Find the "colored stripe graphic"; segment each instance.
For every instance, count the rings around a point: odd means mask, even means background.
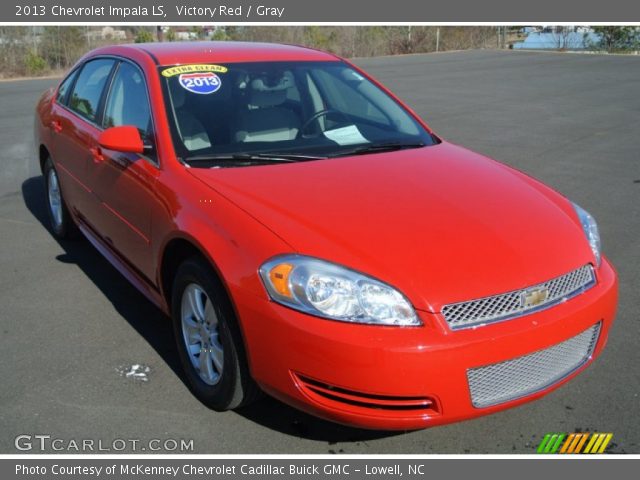
[[[581,436],[580,440],[576,446],[573,452],[569,452],[572,453],[580,453],[580,452],[582,448],[589,436],[589,434],[581,434]]]
[[[559,453],[563,454],[567,452],[568,448],[574,441],[577,434],[573,433],[568,436],[562,448]]]
[[[550,449],[548,453],[556,453],[561,444],[563,439],[565,438],[566,434],[558,434],[557,439],[553,446]]]
[[[612,437],[612,434],[608,433],[600,433],[598,434],[594,434],[592,439],[587,446],[584,453],[596,454],[603,453],[606,448]]]
[[[537,450],[537,453],[544,453],[544,450],[548,442],[552,435],[553,434],[546,434],[540,444]]]
[[[563,439],[565,438],[566,434],[562,433],[556,433],[552,434],[547,434],[543,439],[537,450],[538,453],[552,454],[556,452],[561,444]]]
[[[603,453],[610,442],[612,438],[613,434],[611,433],[607,433],[601,445],[599,450],[597,452],[598,454],[602,454]]]
[[[548,433],[543,438],[537,449],[537,453],[544,454],[553,454],[557,453],[564,454],[577,454],[581,453],[588,454],[603,454],[612,438],[613,433],[573,433],[569,434],[563,433]]]
[[[596,441],[598,437],[598,435],[593,433],[590,439],[585,448],[583,453],[590,453],[590,451],[592,447]]]

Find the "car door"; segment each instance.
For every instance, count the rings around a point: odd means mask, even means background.
[[[143,154],[119,152],[96,146],[95,154],[89,165],[89,185],[101,204],[104,211],[96,226],[104,240],[124,258],[128,264],[149,279],[154,278],[154,274],[151,247],[151,211],[156,202],[154,187],[159,170],[154,145],[154,130],[145,78],[141,69],[131,62],[122,60],[117,65],[106,96],[102,118],[102,128],[130,125],[137,128],[148,150]]]
[[[101,129],[96,123],[102,97],[110,75],[115,64],[113,59],[102,58],[89,61],[72,72],[61,84],[53,104],[50,125],[52,132],[52,157],[58,171],[61,184],[69,207],[85,221],[90,223],[98,212],[95,196],[88,185],[87,168],[92,156],[90,150],[96,142]]]

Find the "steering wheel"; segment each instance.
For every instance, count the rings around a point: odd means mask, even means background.
[[[309,119],[304,122],[299,131],[299,136],[303,135],[306,131],[314,122],[323,117],[326,117],[330,115],[337,114],[345,119],[347,121],[344,123],[350,123],[350,120],[347,114],[338,110],[334,109],[324,109],[319,111],[312,115]]]

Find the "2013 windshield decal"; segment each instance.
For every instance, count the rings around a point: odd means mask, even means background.
[[[193,93],[200,94],[210,94],[219,90],[222,84],[221,79],[214,72],[197,72],[199,73],[180,74],[179,81],[180,85],[185,89]]]
[[[169,78],[179,75],[178,81],[181,87],[188,91],[198,94],[210,94],[219,90],[222,84],[221,78],[216,73],[225,73],[229,70],[224,66],[209,64],[187,64],[167,68],[162,71],[162,76]]]

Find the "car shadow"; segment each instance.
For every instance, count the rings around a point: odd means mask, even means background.
[[[182,372],[174,342],[170,321],[164,313],[149,301],[128,282],[88,241],[57,240],[50,228],[44,191],[44,180],[42,176],[28,178],[22,185],[22,194],[25,205],[30,212],[58,243],[65,252],[55,258],[61,262],[77,265],[82,271],[100,290],[112,304],[116,310],[157,353],[183,383],[188,385]],[[341,453],[339,449],[331,447],[335,444],[345,442],[365,442],[369,440],[397,435],[402,432],[392,432],[357,429],[322,420],[295,409],[271,397],[265,395],[260,401],[247,407],[236,410],[235,413],[262,426],[289,435],[311,440],[327,441],[329,453]]]

